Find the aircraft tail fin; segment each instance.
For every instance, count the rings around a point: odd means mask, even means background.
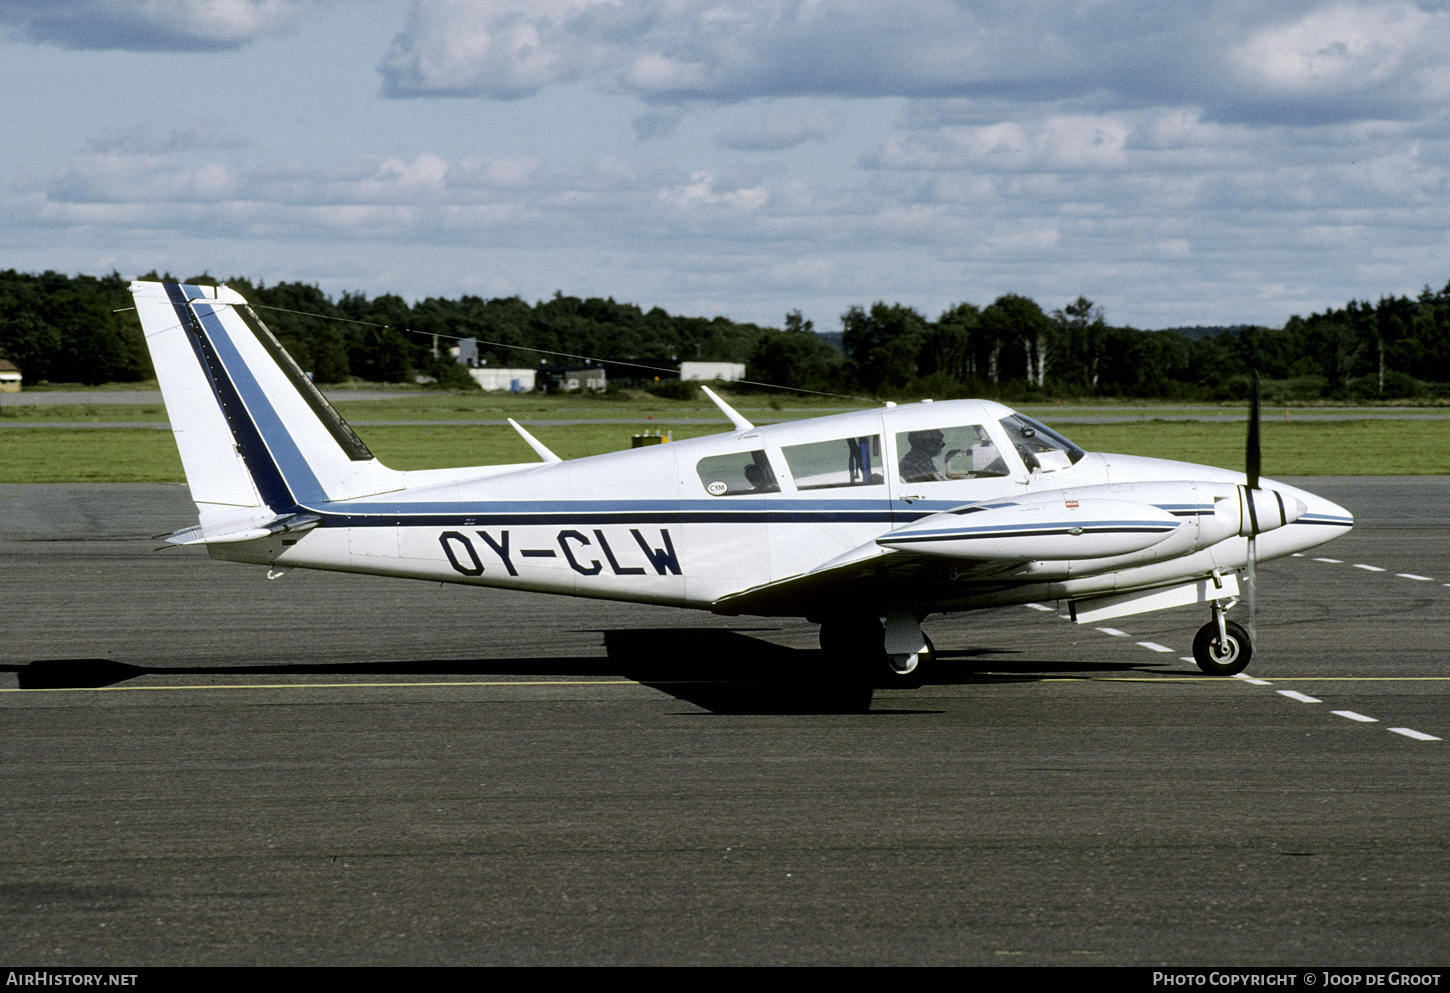
[[[237,292],[225,287],[136,281],[131,287],[192,495],[200,510],[203,528],[239,535],[316,505],[401,489],[403,474],[382,466]]]

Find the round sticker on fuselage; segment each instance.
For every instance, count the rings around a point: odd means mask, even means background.
[[[724,495],[728,490],[728,485],[723,481],[716,480],[709,483],[706,488],[708,493],[713,496],[717,496]]]

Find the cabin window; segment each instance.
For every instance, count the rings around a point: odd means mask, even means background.
[[[1022,414],[1015,413],[999,421],[1029,470],[1033,471],[1040,470],[1049,471],[1066,468],[1077,463],[1086,452],[1050,428]]]
[[[739,495],[745,493],[779,492],[779,486],[764,451],[756,451],[709,457],[701,460],[697,465],[697,473],[707,492],[713,496]]]
[[[783,453],[798,490],[880,484],[885,481],[881,471],[881,444],[879,434],[838,439],[822,442],[784,447]]]
[[[1009,470],[998,448],[981,425],[960,425],[896,433],[899,480],[904,483],[914,483],[1009,475]]]

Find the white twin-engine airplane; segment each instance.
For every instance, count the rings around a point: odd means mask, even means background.
[[[1080,623],[1196,603],[1212,613],[1194,641],[1194,659],[1207,674],[1242,672],[1252,651],[1249,631],[1223,617],[1239,596],[1242,572],[1252,607],[1253,562],[1309,549],[1350,530],[1348,511],[1301,489],[1258,479],[1257,403],[1251,418],[1248,474],[1174,461],[1088,453],[1044,425],[991,401],[921,402],[757,427],[710,393],[735,428],[725,434],[564,461],[515,424],[542,462],[400,472],[383,466],[292,360],[239,294],[225,287],[135,282],[131,286],[200,521],[166,540],[206,546],[213,558],[272,566],[333,570],[696,608],[719,613],[803,617],[821,624],[820,644],[844,678],[884,685],[920,685],[934,651],[920,624],[928,614],[1062,600]]]

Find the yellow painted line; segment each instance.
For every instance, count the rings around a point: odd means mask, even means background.
[[[1035,677],[1028,673],[1003,673],[983,672],[976,675],[1000,677],[1004,679],[1033,679],[1039,682],[1063,681],[1068,682],[1081,681],[1104,682],[1138,682],[1153,683],[1176,682],[1209,685],[1239,685],[1238,682],[1232,682],[1218,677],[1200,676],[1150,676],[1138,677],[1116,676],[1045,676]],[[934,684],[927,683],[927,688],[934,686],[952,686],[969,684],[948,683]]]
[[[519,680],[408,682],[150,685],[120,685],[93,687],[0,688],[0,694],[151,692],[231,690],[273,690],[306,689],[507,687],[585,686],[708,685],[736,683],[741,680],[655,680],[645,683],[638,680],[620,679],[616,680]],[[1040,682],[1101,682],[1186,683],[1208,686],[1237,686],[1242,682],[1203,675],[1159,676],[1034,676],[1030,673],[994,672],[989,670],[977,672],[972,675],[1018,680],[1028,678]],[[1389,682],[1450,681],[1450,676],[1442,677],[1279,677],[1282,681]],[[963,685],[956,683],[929,684],[924,689]]]
[[[152,691],[313,689],[336,688],[419,688],[442,687],[553,686],[630,685],[645,685],[633,680],[540,680],[536,681],[475,681],[410,683],[396,682],[374,683],[294,683],[272,684],[206,684],[171,686],[140,685],[129,686],[32,688],[0,688],[0,693],[119,692]]]

